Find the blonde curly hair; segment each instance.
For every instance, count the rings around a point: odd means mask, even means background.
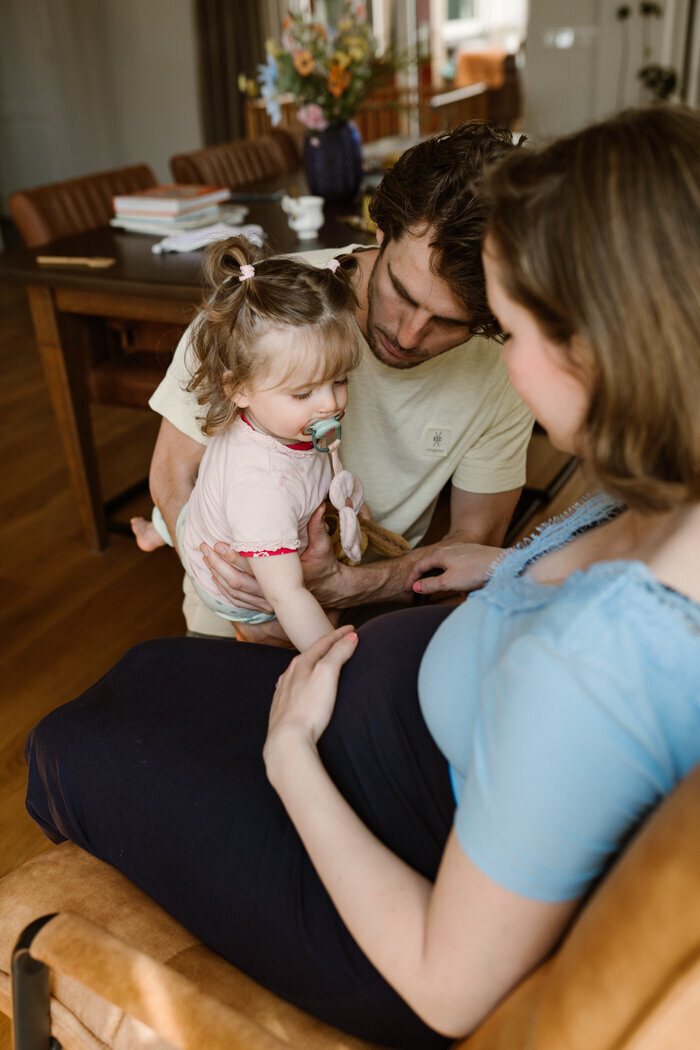
[[[228,429],[239,413],[231,392],[259,385],[272,370],[279,376],[279,358],[263,353],[259,347],[260,338],[272,329],[291,330],[286,372],[282,372],[282,382],[302,367],[306,382],[320,383],[348,373],[359,364],[363,340],[355,319],[357,301],[345,269],[317,268],[291,257],[272,256],[243,237],[235,237],[212,245],[204,256],[205,290],[203,307],[194,324],[192,343],[195,365],[187,388],[207,410],[201,420],[203,432],[210,436]],[[254,267],[254,275],[245,278],[242,267]]]

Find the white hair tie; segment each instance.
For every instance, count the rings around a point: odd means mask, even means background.
[[[340,261],[336,258],[330,258],[324,267],[332,271],[331,272],[335,273],[340,265]]]
[[[255,273],[254,265],[250,264],[244,264],[240,266],[241,273],[239,277],[239,281],[242,282],[253,277]]]

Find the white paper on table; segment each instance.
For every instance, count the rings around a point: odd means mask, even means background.
[[[264,229],[259,224],[247,224],[236,226],[224,223],[217,223],[213,225],[169,236],[152,246],[152,251],[157,254],[168,251],[183,252],[192,252],[211,243],[234,236],[244,236],[259,246],[263,247],[264,235]]]

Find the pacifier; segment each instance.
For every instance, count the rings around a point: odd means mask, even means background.
[[[341,427],[340,422],[345,412],[341,410],[332,416],[312,421],[301,432],[311,438],[314,449],[320,452],[329,453],[331,445],[335,442],[339,442],[341,438]],[[324,437],[328,439],[325,445],[319,443]]]
[[[360,562],[362,536],[357,514],[363,502],[364,497],[362,484],[353,473],[344,469],[340,460],[338,451],[341,435],[340,421],[345,413],[341,410],[332,416],[312,421],[301,431],[312,438],[313,447],[318,451],[330,454],[333,477],[330,483],[328,496],[332,504],[338,512],[340,532],[341,545],[350,562],[355,564]],[[326,445],[318,443],[326,438]]]

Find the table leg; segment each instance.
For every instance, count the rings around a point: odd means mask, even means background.
[[[103,550],[107,544],[107,533],[90,412],[90,400],[85,369],[85,325],[89,325],[89,319],[75,315],[59,315],[55,308],[53,291],[48,287],[32,286],[27,289],[34,330],[55,414],[86,541],[92,550]]]

